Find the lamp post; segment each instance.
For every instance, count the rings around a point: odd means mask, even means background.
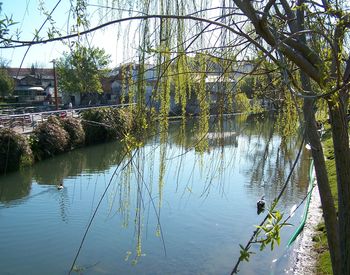
[[[58,100],[57,87],[57,83],[56,68],[55,63],[56,65],[56,61],[54,58],[51,62],[53,63],[53,67],[54,79],[54,89],[55,105],[57,111],[58,109]]]

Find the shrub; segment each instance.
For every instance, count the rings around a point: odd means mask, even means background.
[[[47,121],[39,125],[34,131],[31,137],[31,146],[36,159],[40,159],[49,157],[63,152],[67,150],[69,140],[69,136],[66,130],[62,126],[59,119],[54,117],[50,117]]]
[[[81,121],[78,119],[70,117],[68,117],[61,120],[61,123],[63,127],[67,132],[69,135],[69,143],[71,148],[73,148],[78,147],[83,145],[85,141],[85,134]]]
[[[10,171],[18,170],[21,166],[30,165],[33,160],[33,155],[31,150],[27,139],[23,136],[17,133],[11,129],[5,129],[0,129],[0,174],[4,174]]]
[[[57,116],[52,116],[52,115],[48,117],[47,122],[47,123],[54,124],[58,126],[62,126],[61,121],[61,119]]]
[[[98,108],[100,109],[88,110],[82,114],[84,132],[85,130],[86,143],[97,143],[115,139],[123,137],[132,127],[132,113],[127,110],[116,109],[106,108]]]

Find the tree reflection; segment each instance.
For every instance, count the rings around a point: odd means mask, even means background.
[[[252,149],[247,152],[246,159],[252,162],[252,166],[245,173],[250,177],[250,181],[248,187],[257,198],[262,195],[265,194],[268,199],[273,200],[276,193],[280,190],[286,179],[292,167],[302,141],[301,132],[299,137],[281,137],[275,130],[274,124],[275,118],[270,118],[267,123],[273,124],[269,127],[256,127],[260,131],[255,131],[255,135],[250,134],[250,141],[249,145]],[[304,148],[301,153],[301,159],[298,163],[292,175],[290,183],[295,185],[295,188],[289,188],[284,195],[284,198],[293,197],[307,188],[307,181],[309,168],[309,164],[308,160],[310,156]],[[281,204],[285,204],[286,200],[281,200]]]
[[[52,185],[58,185],[63,182],[65,178],[71,177],[75,177],[84,173],[90,173],[106,171],[111,168],[111,167],[120,163],[122,159],[122,146],[117,142],[109,143],[75,150],[63,155],[59,155],[47,160],[39,162],[32,167],[33,177],[39,184]]]
[[[22,170],[15,172],[10,173],[5,176],[0,176],[0,202],[5,203],[11,202],[11,201],[20,199],[29,195],[31,188],[31,176],[30,169],[22,169]]]

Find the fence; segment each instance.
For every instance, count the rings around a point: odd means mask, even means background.
[[[104,107],[113,108],[120,108],[136,104],[134,103],[130,104],[123,104],[115,105],[99,106],[79,108],[63,110],[51,111],[33,113],[29,113],[13,115],[4,115],[0,114],[0,128],[11,128],[20,133],[27,134],[31,133],[35,128],[39,124],[46,120],[49,116],[70,117],[79,117],[80,113],[88,110],[100,108]]]

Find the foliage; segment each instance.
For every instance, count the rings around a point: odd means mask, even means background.
[[[94,92],[101,93],[103,92],[102,88],[101,79],[107,73],[107,67],[110,62],[110,56],[106,54],[103,49],[91,47],[86,47],[79,44],[76,44],[74,48],[70,53],[66,53],[57,61],[56,65],[58,76],[58,86],[61,91],[71,93],[85,93]]]
[[[21,166],[30,165],[33,160],[33,156],[28,142],[26,138],[11,129],[3,128],[5,129],[0,129],[0,174],[2,174],[19,169]]]
[[[249,98],[247,97],[245,93],[240,92],[235,95],[234,100],[235,111],[238,112],[245,113],[249,113],[251,109]]]
[[[18,23],[13,20],[12,16],[10,17],[8,17],[5,13],[3,16],[2,11],[2,2],[0,2],[0,39],[0,44],[2,44],[5,46],[9,46],[12,44],[8,41],[11,40],[13,35],[10,32],[10,27]]]
[[[85,133],[80,119],[72,118],[73,117],[68,117],[61,120],[61,123],[64,129],[65,130],[66,130],[69,135],[69,144],[71,148],[75,148],[81,146],[85,143]]]
[[[284,84],[280,74],[280,69],[273,63],[261,57],[257,57],[249,62],[255,66],[255,70],[254,74],[246,75],[239,79],[236,89],[244,93],[251,99],[256,99],[253,101],[258,102],[258,99],[264,102],[269,102],[275,109],[279,109],[283,103],[285,99],[287,88]]]
[[[34,131],[30,139],[31,143],[31,147],[33,151],[35,158],[39,160],[53,156],[64,152],[68,149],[69,145],[69,135],[65,129],[63,129],[59,119],[55,117],[49,117],[49,119],[38,126]]]
[[[241,249],[240,250],[240,258],[238,258],[242,261],[246,261],[248,262],[250,258],[250,255],[254,254],[253,252],[249,251],[249,249],[250,247],[245,248],[244,246],[240,244],[241,245],[239,245]]]
[[[276,206],[276,200],[272,206],[264,220],[257,228],[252,238],[245,247],[240,244],[240,255],[239,260],[234,268],[233,274],[239,270],[237,270],[239,262],[244,261],[250,261],[250,256],[255,253],[250,251],[251,245],[255,243],[260,244],[260,251],[264,250],[267,245],[270,245],[271,250],[274,250],[275,244],[280,245],[281,238],[280,235],[281,229],[285,226],[291,225],[286,222],[288,218],[283,220],[283,214],[273,208]]]
[[[11,95],[15,87],[15,85],[14,81],[9,75],[6,70],[7,69],[1,68],[0,71],[0,96],[6,96]]]
[[[278,133],[284,138],[290,137],[294,135],[297,131],[299,122],[298,121],[297,107],[293,101],[289,92],[286,96],[286,100],[284,101],[282,106],[278,114],[276,128]]]
[[[271,250],[273,250],[275,245],[275,243],[280,246],[280,231],[282,227],[290,225],[291,224],[286,223],[282,220],[283,218],[283,214],[282,214],[278,211],[274,210],[269,212],[267,220],[262,226],[257,226],[257,228],[261,230],[259,230],[260,235],[259,233],[257,236],[257,242],[260,243],[260,250],[262,250],[268,245],[270,245]],[[261,233],[262,233],[264,234],[262,236]]]
[[[264,108],[262,106],[261,101],[262,101],[255,93],[254,95],[251,102],[251,113],[256,114],[258,114],[264,112]]]
[[[206,75],[203,73],[199,73],[199,82],[198,89],[196,92],[198,99],[200,111],[198,121],[198,126],[196,130],[197,134],[197,141],[195,147],[196,151],[202,153],[208,149],[208,141],[206,137],[209,130],[209,103],[210,93],[206,88],[205,81]],[[199,70],[201,72],[205,72],[207,66],[206,59],[206,55],[201,54],[201,55],[195,56],[199,58],[195,60],[198,62]]]
[[[245,93],[246,94],[248,98],[252,98],[255,92],[257,92],[255,89],[254,84],[255,86],[255,77],[253,76],[245,76],[238,81],[237,86],[238,86],[237,89],[243,93]]]
[[[348,257],[350,250],[350,159],[348,124],[346,117],[347,107],[349,98],[348,87],[350,72],[350,59],[348,51],[348,35],[350,19],[349,13],[346,7],[346,1],[321,1],[317,5],[312,1],[297,1],[293,4],[286,1],[280,1],[279,6],[273,1],[245,1],[233,0],[238,10],[244,14],[258,37],[248,37],[252,40],[257,38],[262,40],[259,49],[280,68],[282,78],[286,86],[290,88],[294,95],[303,98],[303,108],[305,137],[311,148],[315,166],[326,227],[333,272],[337,274],[350,274],[350,264]],[[332,196],[330,180],[327,174],[323,151],[317,130],[315,116],[316,101],[322,97],[327,100],[328,112],[331,124],[338,189],[342,190],[338,195],[338,216]],[[275,56],[271,55],[270,48],[275,52]],[[264,46],[265,42],[269,47]]]
[[[88,144],[94,143],[98,143],[110,140],[114,140],[118,138],[123,138],[132,128],[133,119],[131,111],[125,109],[99,108],[97,109],[89,110],[82,113],[83,123],[83,127],[85,132],[86,142]]]
[[[120,108],[118,109],[114,109],[116,122],[115,120],[115,122],[118,126],[119,130],[119,134],[118,137],[122,137],[126,135],[132,131],[135,127],[134,126],[134,121],[137,114],[130,109],[128,108]],[[143,126],[141,125],[138,127],[147,128],[147,126]],[[141,122],[144,124],[147,122],[143,121]],[[144,113],[146,114],[145,110]]]

